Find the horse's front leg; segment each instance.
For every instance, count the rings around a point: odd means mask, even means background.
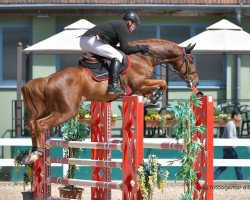
[[[162,95],[164,90],[165,91],[167,88],[167,86],[166,81],[162,80],[158,80],[148,79],[147,81],[146,79],[143,85],[140,89],[141,93],[146,95],[147,99],[148,97],[150,102],[151,103],[155,104],[159,99]],[[154,94],[153,95],[153,90],[154,90],[157,89],[159,90]]]
[[[159,88],[164,91],[167,90],[167,84],[165,80],[158,80],[152,79],[148,79],[144,81],[142,86],[141,89],[143,91],[152,91]]]

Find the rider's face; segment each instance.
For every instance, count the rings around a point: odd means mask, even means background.
[[[131,21],[129,21],[128,24],[128,28],[129,32],[132,32],[137,28],[137,24]]]

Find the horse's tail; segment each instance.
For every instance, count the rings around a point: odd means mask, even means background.
[[[24,85],[21,89],[23,97],[24,103],[25,108],[29,115],[29,120],[38,119],[45,114],[46,110],[45,99],[45,89],[47,85],[48,79],[49,78],[39,78],[31,80]]]

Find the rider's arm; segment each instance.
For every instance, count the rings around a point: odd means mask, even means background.
[[[126,28],[125,24],[119,24],[121,25],[116,27],[116,32],[118,36],[120,44],[120,48],[123,52],[127,54],[131,54],[141,52],[141,50],[140,46],[130,46],[128,43],[128,37],[129,33],[127,27]]]

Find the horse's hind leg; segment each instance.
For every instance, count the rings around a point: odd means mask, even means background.
[[[43,154],[43,150],[41,142],[42,142],[42,132],[37,132],[36,125],[36,120],[32,119],[33,120],[29,120],[29,122],[27,124],[28,128],[29,126],[29,131],[31,136],[32,142],[32,152],[31,152],[26,156],[22,159],[23,164],[28,164],[32,163],[40,158]]]
[[[32,152],[30,153],[22,159],[23,164],[30,164],[37,160],[43,156],[43,148],[41,143],[42,141],[42,133],[37,133],[36,135],[32,135],[31,137],[32,141]]]
[[[26,164],[32,163],[37,160],[41,157],[43,156],[42,137],[42,134],[47,130],[53,127],[57,126],[62,123],[70,119],[76,115],[78,110],[76,110],[76,112],[67,113],[63,114],[58,112],[53,112],[48,116],[44,118],[42,118],[38,120],[33,120],[29,122],[33,124],[29,126],[35,129],[31,130],[32,146],[32,153],[31,153],[23,159],[23,163]]]

